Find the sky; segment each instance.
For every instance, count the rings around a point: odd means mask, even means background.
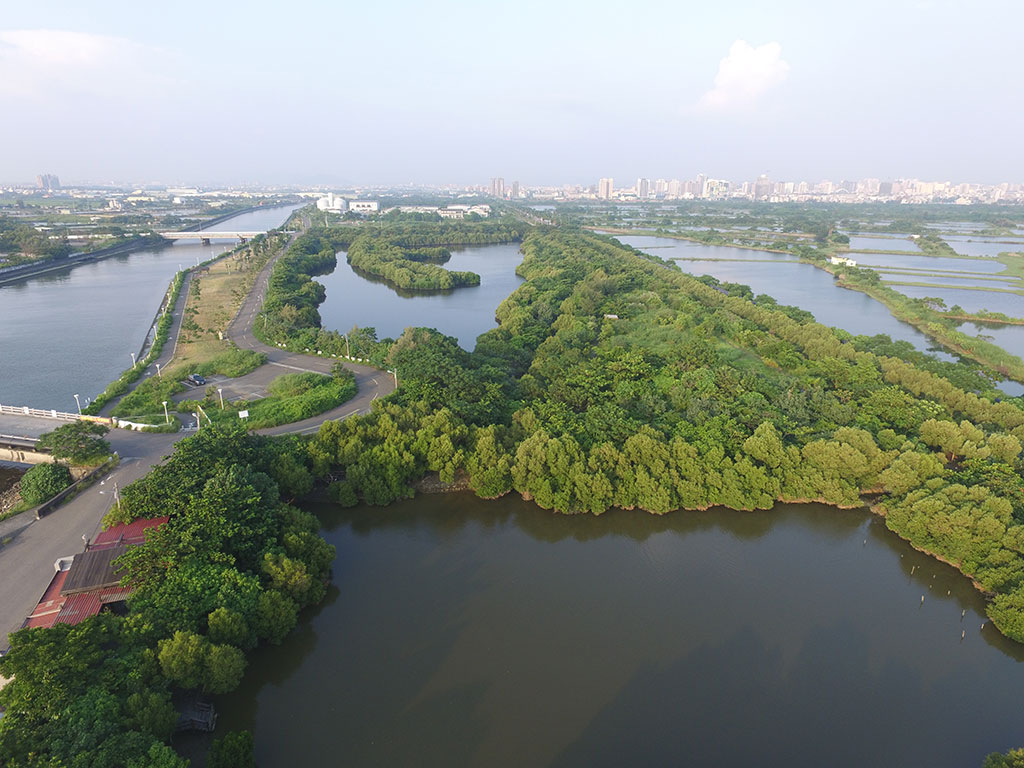
[[[700,174],[740,181],[765,173],[775,180],[915,178],[985,183],[1024,182],[1024,153],[1017,148],[1024,118],[1021,0],[759,0],[745,1],[452,0],[368,2],[139,2],[62,0],[28,3],[0,2],[0,183],[33,180],[38,173],[56,173],[64,183],[87,182],[198,184],[486,184],[492,175],[527,185],[591,184],[608,175],[629,186],[638,177],[688,179]]]

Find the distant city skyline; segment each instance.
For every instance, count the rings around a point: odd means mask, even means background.
[[[523,1],[512,5],[446,0],[424,5],[401,0],[383,5],[298,2],[285,13],[269,1],[210,3],[187,0],[157,9],[121,0],[96,5],[55,0],[42,4],[7,4],[0,25],[0,140],[7,150],[0,173],[6,182],[29,181],[41,173],[58,174],[64,184],[107,181],[206,184],[477,184],[501,167],[504,177],[534,184],[593,183],[594,174],[632,181],[639,175],[690,178],[709,168],[720,178],[902,178],[961,179],[985,184],[1024,180],[1024,155],[1013,151],[1024,112],[1024,92],[1013,86],[1024,68],[1018,51],[1024,6],[1012,0],[863,0],[859,3],[825,4],[808,0],[738,0],[699,6],[640,0],[628,6],[606,0]]]

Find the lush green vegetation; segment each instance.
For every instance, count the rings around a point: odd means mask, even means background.
[[[342,366],[336,366],[332,375],[328,376],[310,372],[286,374],[269,383],[267,397],[251,401],[238,400],[225,403],[222,409],[215,388],[208,388],[205,398],[199,403],[212,423],[239,422],[239,411],[248,410],[249,414],[244,423],[248,429],[259,429],[297,422],[320,414],[342,405],[356,395],[357,389],[354,375]],[[193,401],[184,401],[178,405],[181,410],[194,410]]]
[[[37,505],[46,502],[71,485],[72,479],[69,468],[61,463],[42,463],[31,467],[23,476],[21,482],[21,498],[30,505]]]
[[[342,357],[350,353],[353,358],[367,359],[381,366],[392,339],[378,341],[374,329],[354,329],[347,334],[322,329],[318,307],[326,297],[323,286],[311,278],[317,275],[330,273],[337,266],[336,251],[349,243],[353,238],[352,232],[335,229],[313,228],[299,237],[277,261],[271,274],[261,316],[254,325],[254,333],[266,343],[285,347],[297,351],[318,352],[335,357]]]
[[[0,215],[0,253],[7,254],[12,264],[39,258],[56,258],[68,256],[73,250],[63,232],[39,231],[30,223]]]
[[[232,378],[236,378],[250,373],[266,362],[266,354],[233,346],[207,361],[189,367],[188,373],[195,373],[207,376],[215,374],[220,374]]]
[[[1021,439],[1024,435],[1024,412],[1017,402],[998,402],[959,387],[991,391],[989,380],[972,368],[921,360],[885,338],[857,339],[815,324],[800,309],[780,307],[739,287],[698,280],[602,237],[549,231],[527,238],[520,273],[528,281],[498,308],[499,328],[482,337],[474,354],[463,352],[452,339],[424,330],[408,330],[391,349],[387,361],[401,371],[402,388],[368,417],[326,424],[309,447],[316,476],[340,478],[332,492],[344,504],[361,498],[378,505],[411,495],[410,482],[433,470],[446,482],[462,475],[480,496],[492,497],[513,491],[557,511],[600,513],[611,506],[659,512],[721,505],[738,509],[767,509],[779,500],[820,500],[840,506],[860,505],[863,494],[875,495],[891,529],[958,566],[993,595],[989,614],[1007,635],[1024,640],[1024,509],[1018,504]]]
[[[1004,754],[1000,753],[993,753],[987,756],[983,764],[982,768],[1024,768],[1024,749],[1013,749]]]
[[[407,290],[426,291],[449,290],[457,287],[478,285],[481,279],[477,273],[463,271],[450,271],[430,261],[446,261],[451,256],[445,249],[443,258],[432,249],[424,254],[423,249],[403,249],[387,238],[367,233],[357,238],[349,247],[347,253],[348,262],[355,268],[363,272],[383,279],[395,286]]]
[[[841,267],[829,269],[840,275],[840,284],[863,292],[887,306],[896,317],[913,325],[933,339],[953,351],[980,362],[1003,377],[1024,381],[1024,361],[994,343],[963,333],[956,328],[954,318],[963,316],[954,311],[947,314],[945,304],[939,299],[915,299],[883,284],[877,272],[870,269]]]
[[[381,226],[366,229],[347,246],[347,260],[355,269],[380,278],[401,289],[416,291],[448,290],[464,286],[479,285],[479,275],[471,272],[450,271],[438,265],[450,259],[449,246],[513,242],[521,240],[525,229],[521,223],[512,218],[488,219],[475,218],[459,221],[447,221],[435,216],[425,222],[420,215],[394,213],[383,218]]]
[[[103,437],[109,430],[103,425],[86,421],[78,421],[66,424],[40,436],[37,442],[37,447],[49,450],[55,458],[65,460],[75,465],[84,466],[94,466],[100,464],[111,455],[111,447]]]
[[[167,744],[177,718],[170,696],[175,687],[223,694],[237,686],[246,666],[245,652],[262,642],[279,643],[295,625],[300,608],[321,601],[334,551],[318,535],[315,517],[281,501],[308,492],[313,482],[295,445],[216,427],[180,442],[167,462],[124,490],[119,512],[109,522],[168,514],[169,521],[119,560],[125,582],[137,588],[128,602],[127,616],[105,613],[74,626],[22,630],[11,635],[11,651],[0,660],[0,674],[12,679],[0,692],[0,765],[183,768],[187,764]],[[220,742],[211,755],[211,765],[251,765],[251,740],[235,735]]]

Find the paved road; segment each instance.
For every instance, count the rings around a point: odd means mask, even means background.
[[[121,458],[121,463],[114,472],[53,513],[31,524],[0,549],[0,587],[3,597],[0,604],[0,649],[6,648],[6,634],[17,629],[34,607],[53,575],[52,565],[57,559],[81,552],[83,547],[82,534],[93,538],[99,530],[101,518],[112,507],[114,482],[123,487],[147,473],[151,467],[171,452],[174,444],[181,434],[148,434],[114,430],[108,435],[108,439]]]
[[[358,392],[353,399],[336,409],[304,421],[259,431],[264,434],[312,433],[325,421],[341,419],[354,414],[370,412],[373,400],[390,394],[396,386],[391,375],[371,367],[317,356],[294,353],[264,344],[253,335],[253,328],[257,322],[272,268],[278,256],[269,261],[257,277],[252,290],[229,325],[226,336],[242,348],[263,352],[267,355],[268,362],[263,368],[279,368],[283,374],[292,371],[310,371],[328,374],[338,361],[355,374]],[[297,233],[288,243],[295,241]]]
[[[0,650],[6,647],[6,635],[19,627],[41,596],[52,577],[52,565],[59,558],[82,551],[82,534],[92,538],[99,529],[101,519],[113,503],[112,490],[115,482],[122,487],[142,476],[171,453],[174,443],[188,433],[158,434],[112,430],[106,437],[122,459],[119,467],[99,485],[93,486],[50,515],[29,525],[5,546],[0,546]],[[260,273],[251,292],[227,333],[239,346],[265,352],[269,362],[259,369],[271,377],[294,370],[328,373],[336,360],[291,353],[262,344],[252,334],[253,320],[257,317],[275,256]],[[359,390],[355,398],[338,408],[307,420],[260,431],[264,434],[312,434],[325,421],[334,420],[369,411],[374,400],[394,391],[392,376],[371,367],[344,363],[355,375]],[[26,424],[21,417],[0,416],[0,434],[37,434],[58,427],[60,422],[37,418],[39,425]],[[161,359],[171,354],[180,326],[181,310],[176,303],[175,326]],[[181,292],[180,303],[187,295],[187,284]]]

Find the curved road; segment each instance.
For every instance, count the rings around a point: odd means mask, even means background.
[[[255,337],[253,329],[260,312],[272,269],[281,255],[301,233],[296,233],[275,257],[269,260],[255,280],[252,289],[227,329],[226,336],[241,348],[254,350],[266,354],[268,362],[263,367],[272,366],[280,368],[282,373],[293,371],[307,371],[328,374],[336,363],[340,362],[355,375],[358,391],[354,398],[341,406],[318,416],[288,425],[260,430],[260,434],[308,434],[315,431],[325,421],[341,419],[352,415],[370,412],[373,400],[390,394],[396,387],[390,374],[369,366],[355,364],[331,358],[295,353],[265,344]]]
[[[6,536],[13,536],[7,543],[0,541],[0,582],[3,586],[3,599],[0,603],[0,652],[7,648],[6,633],[16,630],[31,611],[51,580],[53,563],[59,558],[83,551],[83,535],[91,539],[99,532],[101,519],[113,504],[113,486],[123,487],[142,476],[171,453],[174,444],[187,433],[161,434],[129,432],[114,429],[109,433],[108,440],[121,458],[120,465],[99,484],[92,486],[50,515]],[[240,346],[267,353],[268,363],[257,370],[293,370],[329,373],[336,359],[291,353],[262,343],[252,335],[253,323],[260,309],[272,266],[287,246],[262,269],[238,314],[229,326],[227,335]],[[307,420],[259,431],[263,434],[309,434],[316,431],[323,422],[369,412],[373,401],[392,392],[395,388],[391,375],[370,367],[344,362],[355,375],[359,390],[354,398],[338,408]],[[176,305],[172,338],[164,349],[174,350],[183,306]],[[13,433],[19,428],[4,429],[4,420],[11,417],[0,416],[0,433]],[[60,424],[39,419],[43,426],[40,432],[55,428]],[[181,293],[181,302],[187,295],[187,283]]]

